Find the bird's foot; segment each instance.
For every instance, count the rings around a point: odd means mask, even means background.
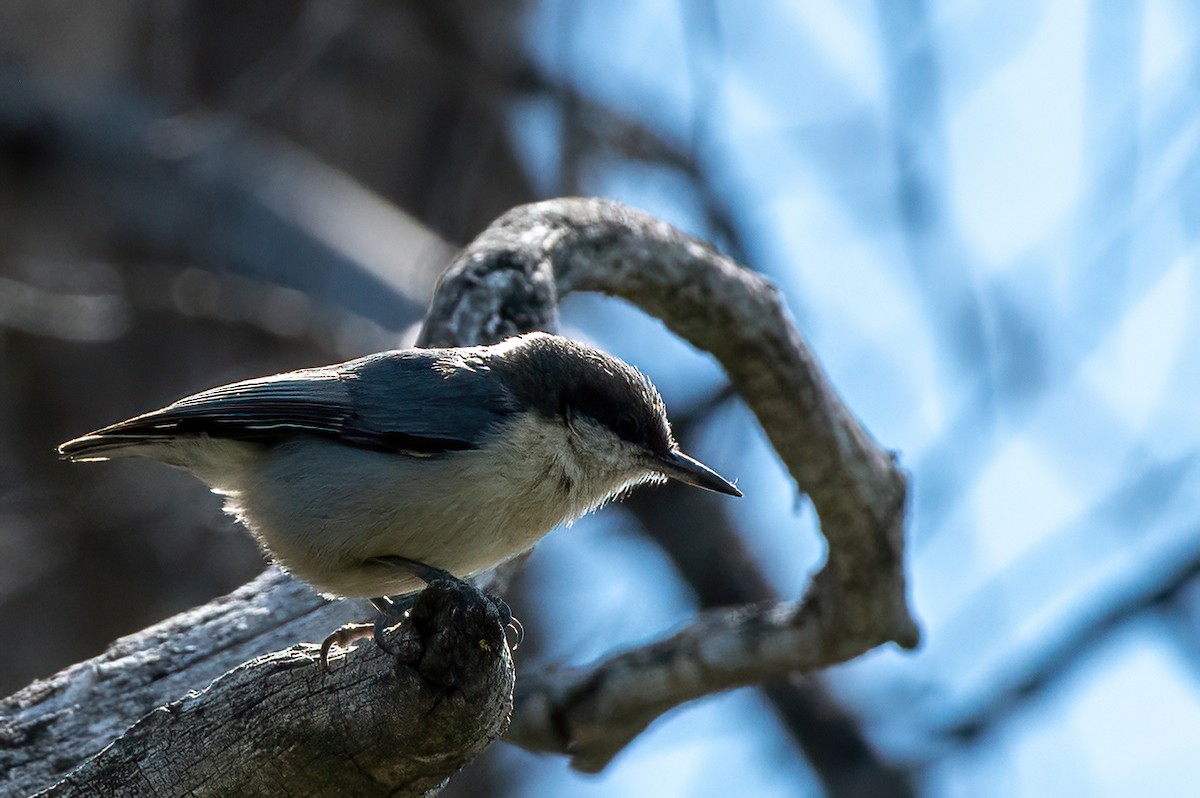
[[[328,636],[322,644],[320,654],[320,663],[323,670],[329,671],[328,655],[333,646],[345,648],[355,641],[371,636],[382,651],[394,656],[401,652],[385,637],[385,632],[396,627],[407,619],[420,594],[414,593],[408,595],[371,599],[372,604],[381,616],[373,622],[347,624]],[[402,556],[375,557],[372,562],[404,570],[416,576],[428,585],[444,579],[462,586],[470,584],[445,570]],[[496,595],[483,594],[496,609],[507,642],[510,630],[515,638],[509,645],[514,652],[524,640],[524,627],[513,614],[508,604]]]
[[[371,599],[371,603],[379,613],[380,617],[374,622],[372,636],[377,645],[385,652],[393,656],[400,652],[384,636],[385,631],[395,628],[404,621],[415,604],[418,594],[410,594],[405,596],[389,597]]]
[[[397,648],[387,641],[384,633],[404,621],[416,600],[416,594],[400,597],[371,599],[371,603],[379,613],[379,617],[374,621],[346,624],[325,638],[320,648],[320,665],[324,671],[329,672],[329,654],[333,647],[348,648],[352,643],[370,636],[383,651],[393,656],[399,653]]]
[[[371,622],[363,623],[347,623],[326,637],[321,646],[320,650],[319,663],[323,671],[329,672],[330,668],[329,661],[329,653],[334,646],[345,649],[358,640],[376,634],[375,630],[376,624]]]
[[[395,555],[376,558],[378,562],[408,571],[429,585],[439,580],[448,580],[461,584],[465,581],[445,570],[413,559]],[[506,641],[510,630],[514,636],[514,642],[509,645],[514,652],[523,642],[525,633],[523,625],[513,614],[508,604],[501,598],[493,594],[484,594],[489,601],[494,604],[500,615],[500,623],[505,632]],[[381,643],[381,647],[388,648]],[[377,636],[377,642],[381,639]]]

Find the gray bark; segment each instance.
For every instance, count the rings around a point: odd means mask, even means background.
[[[114,643],[104,654],[32,685],[0,703],[0,794],[24,795],[51,784],[46,794],[59,796],[101,794],[142,795],[425,795],[500,736],[512,710],[513,668],[494,606],[472,591],[426,590],[413,614],[414,623],[399,627],[398,656],[388,656],[368,640],[350,655],[334,655],[330,674],[316,665],[317,646],[296,642],[319,640],[346,621],[370,618],[374,609],[360,601],[327,602],[275,568],[234,593]],[[63,771],[94,755],[64,777]]]
[[[514,673],[496,607],[468,584],[435,583],[422,593],[408,621],[399,627],[398,654],[394,658],[372,644],[356,656],[340,657],[336,676],[315,667],[315,649],[299,646],[259,656],[218,677],[209,687],[151,711],[96,756],[43,794],[50,795],[259,795],[286,794],[387,796],[425,794],[435,789],[501,734],[510,716]]]

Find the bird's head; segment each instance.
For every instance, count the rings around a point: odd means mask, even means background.
[[[490,367],[503,379],[516,398],[546,422],[566,429],[566,439],[576,456],[625,483],[667,478],[733,496],[742,496],[738,488],[698,461],[683,453],[674,439],[661,396],[651,382],[635,368],[599,350],[565,338],[542,333],[533,333],[508,340],[497,346]]]

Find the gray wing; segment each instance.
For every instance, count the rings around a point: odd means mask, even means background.
[[[310,369],[220,386],[180,400],[165,408],[124,421],[62,445],[59,452],[67,458],[85,458],[124,446],[196,434],[269,444],[300,433],[327,436],[354,446],[383,451],[431,454],[480,447],[491,429],[514,413],[508,392],[487,374],[487,365],[479,359],[468,360],[445,350],[406,350],[378,354],[334,366]]]

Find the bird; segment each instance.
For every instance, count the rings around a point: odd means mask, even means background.
[[[528,550],[554,528],[572,522],[639,485],[670,479],[731,496],[743,495],[733,483],[682,451],[673,436],[662,398],[650,380],[630,364],[585,343],[535,331],[486,346],[402,349],[372,354],[346,362],[266,376],[215,387],[63,443],[57,450],[64,460],[86,462],[139,455],[189,472],[225,498],[225,509],[249,531],[272,561],[328,598],[369,598],[381,612],[390,598],[416,594],[435,572],[468,579]]]

